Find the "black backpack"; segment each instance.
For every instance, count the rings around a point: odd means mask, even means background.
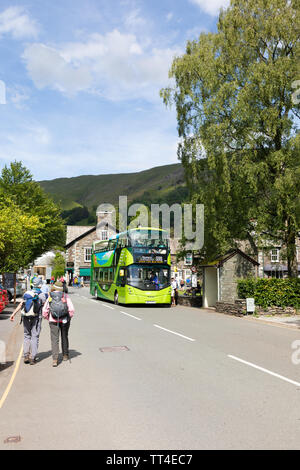
[[[36,314],[40,314],[43,306],[43,304],[42,300],[38,297],[33,299],[33,312]]]

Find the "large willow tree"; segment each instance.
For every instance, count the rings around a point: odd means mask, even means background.
[[[296,133],[299,126],[300,110],[296,81],[300,80],[300,5],[299,0],[231,0],[231,6],[226,10],[221,12],[216,33],[202,33],[197,41],[188,42],[185,55],[174,59],[169,75],[174,81],[174,87],[162,90],[161,94],[166,104],[176,103],[178,130],[181,141],[177,152],[184,166],[194,202],[205,203],[205,255],[210,258],[233,244],[236,239],[249,240],[255,252],[263,235],[268,242],[286,245],[289,276],[295,276],[297,272],[295,243],[299,226],[300,162],[300,135]]]

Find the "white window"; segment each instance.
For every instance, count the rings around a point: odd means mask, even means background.
[[[108,240],[108,232],[107,230],[103,230],[101,233],[101,240]]]
[[[87,263],[91,262],[91,260],[92,248],[90,247],[85,247],[84,250],[84,261]]]
[[[276,248],[271,250],[271,261],[272,263],[279,262],[279,255],[280,249]]]

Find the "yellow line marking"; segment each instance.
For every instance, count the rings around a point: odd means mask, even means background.
[[[17,360],[16,363],[15,368],[9,383],[4,393],[1,398],[0,403],[0,409],[1,409],[8,395],[13,383],[15,378],[18,371],[22,356],[23,352],[23,346],[22,346]]]

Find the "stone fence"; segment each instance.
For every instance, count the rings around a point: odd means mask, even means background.
[[[234,303],[224,302],[216,302],[216,311],[222,313],[233,315],[241,316],[246,314],[246,299],[237,299]],[[260,315],[283,315],[281,314],[289,315],[295,315],[297,312],[294,307],[281,307],[275,306],[264,308],[260,306],[255,306],[255,314]]]
[[[178,305],[181,305],[193,307],[202,307],[202,296],[194,296],[196,297],[180,295],[178,297]]]

